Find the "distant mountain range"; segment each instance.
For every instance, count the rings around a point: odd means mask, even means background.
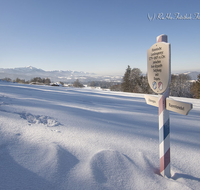
[[[50,78],[52,82],[58,82],[60,81],[68,83],[72,83],[77,79],[79,79],[82,83],[86,83],[90,81],[98,81],[117,82],[121,82],[123,77],[122,75],[98,75],[94,73],[85,72],[73,71],[68,70],[66,71],[61,70],[47,71],[30,66],[26,67],[10,68],[4,69],[6,68],[0,68],[0,79],[7,77],[12,79],[13,80],[17,78],[28,80],[29,80],[35,77],[48,78]],[[200,73],[200,71],[193,71],[189,72],[184,72],[183,74],[189,75],[191,78],[191,80],[197,80],[197,77]],[[180,74],[182,73],[177,73]]]
[[[191,80],[197,80],[199,73],[200,75],[200,70],[199,72],[197,71],[191,71],[193,72],[189,72],[183,73],[190,76],[191,78]]]
[[[185,72],[180,72],[176,73],[178,72],[174,73],[172,71],[172,74],[177,75],[181,74],[188,75],[189,76],[191,80],[197,80],[199,73],[200,75],[200,70],[198,71],[199,70],[195,71],[191,71]]]
[[[12,79],[13,80],[17,78],[28,80],[29,80],[35,77],[48,78],[50,78],[52,82],[57,82],[59,81],[71,83],[78,79],[83,83],[85,83],[91,81],[100,81],[117,82],[121,82],[122,76],[120,75],[99,75],[92,73],[75,71],[71,71],[69,70],[65,71],[61,70],[47,71],[30,66],[26,67],[12,68],[0,68],[0,79],[7,77]]]

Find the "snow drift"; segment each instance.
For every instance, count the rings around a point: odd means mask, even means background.
[[[89,190],[100,189],[111,190],[150,189],[199,189],[200,183],[200,164],[199,160],[200,154],[200,100],[181,98],[173,98],[177,100],[193,103],[193,109],[188,116],[184,116],[174,113],[170,113],[171,129],[171,169],[172,177],[168,179],[159,175],[158,122],[158,108],[150,106],[146,104],[143,94],[137,94],[86,89],[65,88],[57,87],[24,85],[2,82],[0,83],[0,189],[9,190],[19,189],[76,190]]]

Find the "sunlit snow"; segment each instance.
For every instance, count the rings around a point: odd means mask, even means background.
[[[166,189],[173,190],[199,189],[200,185],[200,100],[184,98],[173,98],[180,101],[189,102],[193,104],[193,108],[187,117],[185,116],[170,112],[171,134],[171,171],[172,177],[168,179],[159,175],[159,171],[158,108],[146,104],[143,94],[104,91],[86,88],[79,89],[77,88],[44,86],[22,85],[16,83],[0,82],[0,189],[5,190],[27,189],[38,190],[117,190]]]

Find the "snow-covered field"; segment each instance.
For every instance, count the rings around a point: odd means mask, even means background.
[[[166,189],[173,190],[200,189],[200,100],[183,98],[173,98],[177,100],[193,103],[193,108],[187,117],[176,113],[170,113],[171,129],[171,169],[172,177],[168,179],[159,175],[159,171],[158,108],[146,104],[144,95],[128,93],[104,91],[97,90],[42,86],[23,85],[4,82],[0,82],[0,189],[6,190],[103,190]]]

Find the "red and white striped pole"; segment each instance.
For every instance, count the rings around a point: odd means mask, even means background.
[[[159,148],[160,166],[160,173],[162,176],[171,177],[170,166],[170,127],[169,112],[170,111],[166,110],[166,98],[170,97],[169,96],[169,86],[168,88],[163,94],[158,96],[159,97],[158,101],[159,105]],[[167,44],[167,35],[161,35],[157,37],[157,42],[166,42]]]

